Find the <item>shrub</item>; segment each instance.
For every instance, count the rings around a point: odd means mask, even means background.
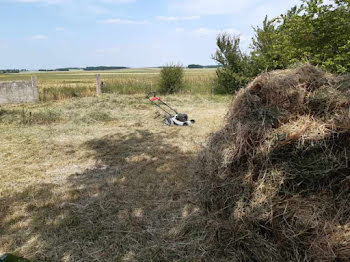
[[[184,85],[184,71],[182,66],[180,65],[175,65],[171,64],[163,67],[160,73],[159,91],[164,94],[170,94],[175,93],[183,89]]]
[[[232,94],[237,90],[242,87],[243,87],[249,82],[250,78],[241,74],[242,73],[237,73],[228,68],[218,68],[216,72],[217,77],[216,82],[215,94]]]
[[[212,57],[220,66],[216,71],[218,88],[216,89],[216,93],[222,94],[226,93],[231,94],[240,88],[245,86],[248,82],[250,73],[249,62],[249,57],[243,54],[239,47],[240,43],[240,39],[239,36],[232,36],[227,34],[223,34],[217,36],[217,46],[218,48],[216,52]]]

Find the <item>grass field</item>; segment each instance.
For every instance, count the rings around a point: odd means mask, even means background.
[[[13,105],[1,106],[0,111],[0,214],[0,253],[10,252],[40,261],[146,261],[193,260],[194,253],[190,244],[177,239],[173,235],[181,226],[182,220],[198,209],[189,200],[188,194],[191,180],[191,167],[197,152],[205,142],[209,133],[220,128],[230,98],[206,95],[190,95],[168,96],[164,99],[178,109],[187,113],[198,122],[192,127],[164,127],[160,118],[154,119],[156,109],[149,105],[143,94],[131,95],[105,94],[100,97],[80,98],[20,106]],[[39,85],[54,83],[53,77],[44,74],[39,76]],[[57,73],[55,79],[62,83],[71,73]],[[71,74],[70,84],[79,76],[79,72]],[[93,85],[94,73],[84,74],[89,79]]]
[[[17,74],[0,74],[0,81],[18,80],[25,79],[30,79],[30,75],[37,75],[40,98],[43,101],[59,100],[74,97],[80,97],[93,96],[96,91],[96,74],[101,74],[102,81],[104,82],[104,91],[109,93],[132,94],[146,93],[148,91],[158,89],[158,84],[160,69],[130,69],[103,71],[82,71],[56,72],[28,72]],[[212,92],[213,82],[215,75],[215,69],[185,69],[185,75],[184,79],[185,85],[183,93],[189,94],[193,93],[198,94],[209,94]]]

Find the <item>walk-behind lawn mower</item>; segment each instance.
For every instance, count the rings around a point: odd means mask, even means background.
[[[168,104],[161,100],[161,98],[157,96],[155,92],[150,92],[152,93],[148,93],[147,97],[146,97],[151,103],[159,108],[164,112],[166,113],[166,115],[163,121],[164,124],[169,126],[173,125],[182,126],[188,126],[195,123],[195,120],[191,119],[192,120],[188,120],[188,116],[187,114],[179,113],[174,109],[168,105]],[[169,110],[175,113],[171,113],[167,110]]]

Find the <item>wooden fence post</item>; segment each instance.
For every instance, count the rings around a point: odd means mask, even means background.
[[[214,94],[215,92],[215,81],[212,81],[211,94]]]
[[[101,92],[101,76],[100,74],[96,74],[96,95],[99,96],[100,96]]]
[[[32,75],[31,77],[32,87],[34,99],[37,101],[40,99],[39,94],[38,82],[37,77],[36,75]]]
[[[33,75],[31,77],[32,85],[33,87],[37,87],[37,76]]]

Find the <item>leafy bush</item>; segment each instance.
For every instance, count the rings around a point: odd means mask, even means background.
[[[217,46],[218,48],[216,52],[212,57],[221,67],[218,68],[216,72],[217,76],[217,86],[215,92],[221,94],[229,93],[233,93],[240,88],[245,86],[248,82],[250,73],[249,62],[249,57],[242,53],[239,46],[240,42],[240,38],[237,36],[231,36],[227,34],[222,34],[217,37]]]
[[[232,94],[240,88],[246,86],[250,78],[246,76],[242,75],[244,74],[234,72],[228,68],[218,68],[216,72],[217,77],[216,82],[215,93],[218,94]]]
[[[182,65],[177,65],[171,64],[163,67],[160,73],[159,91],[164,94],[170,94],[175,93],[183,89],[184,85],[184,71]]]
[[[299,61],[308,63],[319,66],[323,69],[335,73],[343,73],[350,72],[350,42],[349,38],[350,30],[350,4],[349,0],[335,0],[331,1],[311,0],[303,0],[303,4],[291,8],[284,14],[272,19],[265,18],[261,27],[255,27],[255,35],[251,46],[252,50],[251,55],[252,60],[256,69],[256,75],[260,72],[286,68],[292,64]]]

